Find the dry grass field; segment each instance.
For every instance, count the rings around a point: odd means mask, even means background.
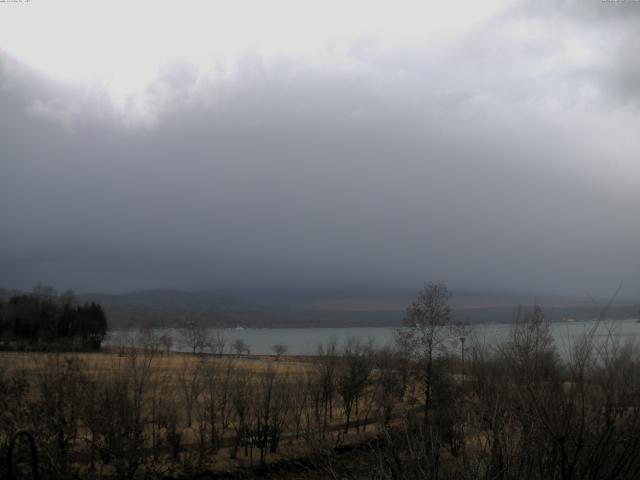
[[[38,442],[47,452],[51,464],[59,461],[56,455],[64,455],[68,464],[62,472],[72,469],[86,473],[99,463],[99,478],[129,478],[128,469],[134,469],[136,476],[171,475],[186,471],[228,471],[305,456],[320,450],[322,444],[332,447],[359,442],[370,437],[377,430],[371,425],[379,421],[381,413],[375,374],[351,404],[349,432],[345,432],[347,411],[338,391],[338,371],[346,367],[338,365],[338,357],[327,359],[285,356],[223,356],[170,353],[130,348],[88,353],[0,352],[0,370],[3,379],[16,379],[28,386],[20,400],[32,411],[46,411],[56,419],[45,432],[37,432]],[[53,440],[63,432],[66,444],[61,453]],[[32,431],[36,424],[26,415],[23,426]]]
[[[44,367],[50,367],[56,362],[76,361],[82,364],[85,372],[91,375],[99,375],[114,371],[133,357],[139,363],[144,363],[145,355],[142,349],[137,352],[132,349],[123,350],[109,349],[101,352],[58,353],[38,352],[0,352],[0,370],[7,376],[31,379],[37,377]],[[313,371],[313,357],[302,357],[298,359],[293,356],[284,356],[277,360],[274,356],[234,356],[230,355],[220,356],[170,352],[154,355],[152,361],[153,369],[161,373],[164,378],[174,383],[178,374],[187,366],[205,362],[210,367],[221,367],[231,362],[238,371],[257,374],[272,370],[279,374],[298,375]]]

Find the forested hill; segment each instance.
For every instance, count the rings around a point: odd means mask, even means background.
[[[122,294],[91,293],[77,295],[78,303],[95,302],[103,306],[112,327],[135,327],[143,325],[176,326],[192,320],[229,327],[242,326],[246,327],[393,326],[400,324],[406,307],[412,299],[412,292],[395,292],[391,294],[366,291],[334,291],[318,292],[287,290],[242,290],[190,291],[155,289]],[[600,316],[607,299],[593,301],[587,298],[577,299],[573,297],[520,295],[504,293],[454,292],[451,301],[453,315],[456,320],[471,322],[511,322],[518,306],[522,305],[525,310],[537,302],[552,320],[589,319]],[[605,312],[608,318],[628,318],[638,316],[637,302],[618,300]],[[6,299],[23,292],[0,289],[0,298]]]

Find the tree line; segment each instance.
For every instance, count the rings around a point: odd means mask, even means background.
[[[12,296],[6,301],[0,299],[0,343],[6,349],[45,349],[54,348],[92,350],[99,349],[108,329],[107,319],[104,311],[100,305],[94,302],[81,304],[76,304],[74,294],[69,291],[59,295],[50,287],[36,287],[31,294],[20,294]]]

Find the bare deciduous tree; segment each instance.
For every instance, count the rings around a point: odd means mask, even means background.
[[[209,333],[205,325],[199,322],[193,321],[188,321],[180,331],[181,341],[182,346],[189,349],[193,354],[197,354],[201,353],[210,346],[210,342]]]
[[[445,354],[450,341],[455,337],[450,316],[451,311],[448,303],[450,294],[446,286],[442,284],[426,284],[416,299],[408,307],[403,321],[404,327],[396,331],[396,340],[400,347],[414,359],[420,367],[420,375],[424,397],[424,421],[426,426],[428,420],[432,397],[434,359],[437,354]]]
[[[276,355],[276,360],[279,360],[281,356],[287,353],[288,349],[287,345],[281,344],[276,344],[271,347],[273,351]]]
[[[378,408],[383,417],[383,426],[387,426],[391,420],[392,413],[403,397],[403,380],[400,371],[402,365],[396,352],[389,348],[383,348],[376,352],[374,358],[374,363],[376,370],[376,374],[374,378],[373,393],[374,400]]]
[[[250,350],[249,345],[242,339],[237,339],[233,342],[232,347],[233,351],[235,352],[237,356],[241,356],[242,355],[246,352],[247,354]]]
[[[213,353],[219,356],[223,355],[227,344],[227,340],[224,334],[224,331],[220,328],[212,328],[210,334],[209,347]]]
[[[319,384],[319,388],[321,405],[321,426],[320,424],[321,437],[324,438],[329,422],[333,417],[333,403],[336,386],[336,372],[338,364],[338,354],[335,339],[331,339],[326,345],[319,345],[318,350],[318,361],[319,373],[317,380]]]
[[[186,416],[186,422],[188,427],[192,427],[193,412],[203,387],[203,378],[204,366],[203,361],[199,360],[194,361],[192,358],[184,357],[178,373],[178,381]]]
[[[158,338],[159,342],[163,349],[165,354],[169,354],[173,345],[173,338],[168,333],[164,333]]]
[[[350,339],[345,348],[343,358],[343,362],[338,372],[337,385],[337,390],[342,399],[345,422],[344,432],[348,434],[353,410],[358,414],[359,401],[360,397],[368,386],[370,381],[370,377],[372,368],[371,347],[366,345],[362,345],[358,340]]]

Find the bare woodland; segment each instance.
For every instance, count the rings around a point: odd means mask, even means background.
[[[591,330],[567,352],[559,352],[540,308],[525,316],[517,315],[508,340],[488,346],[475,339],[472,331],[449,320],[448,291],[443,285],[427,285],[410,308],[393,347],[378,349],[354,339],[341,346],[331,342],[320,346],[316,355],[309,358],[286,357],[286,346],[274,346],[275,357],[247,357],[246,345],[228,346],[219,332],[209,339],[196,324],[186,328],[182,339],[192,347],[189,354],[171,353],[166,339],[156,338],[153,331],[142,331],[131,346],[109,353],[41,353],[5,352],[0,357],[3,367],[0,379],[0,449],[2,478],[28,478],[35,467],[40,478],[184,478],[229,471],[240,478],[269,476],[269,465],[305,457],[305,470],[289,478],[464,479],[635,479],[640,468],[640,376],[637,349],[612,333],[602,336]],[[339,453],[347,446],[357,446],[360,463],[346,466]]]

